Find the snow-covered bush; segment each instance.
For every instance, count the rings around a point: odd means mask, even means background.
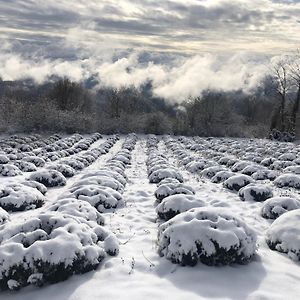
[[[110,187],[92,184],[87,185],[77,185],[71,188],[67,192],[63,194],[60,198],[74,198],[88,202],[100,212],[104,212],[104,211],[122,206],[124,203],[122,196],[120,193]]]
[[[4,224],[5,223],[10,220],[10,217],[6,210],[5,210],[0,207],[0,225]]]
[[[258,165],[252,164],[248,166],[247,166],[241,170],[241,173],[247,175],[251,176],[254,173],[262,169],[263,167]]]
[[[42,206],[45,202],[45,198],[43,194],[36,189],[31,187],[16,183],[17,184],[11,184],[6,186],[0,187],[0,206],[7,211],[20,211],[37,208]]]
[[[45,160],[43,158],[35,156],[31,156],[23,158],[23,160],[34,164],[37,167],[43,167],[45,164]]]
[[[186,165],[186,169],[190,172],[192,173],[196,173],[203,170],[203,169],[217,165],[214,162],[205,160],[201,160],[197,159],[199,160],[193,161],[191,162]]]
[[[211,178],[217,173],[221,171],[226,171],[226,169],[222,166],[212,166],[207,168],[206,168],[202,170],[200,174],[203,176],[208,177],[206,178]]]
[[[74,176],[76,171],[70,166],[66,164],[60,163],[54,165],[50,165],[49,164],[48,169],[55,170],[59,171],[61,173],[67,178],[72,177]]]
[[[251,177],[256,180],[269,180],[273,181],[278,175],[279,174],[275,171],[270,170],[266,170],[262,169],[264,170],[259,170],[252,174]]]
[[[251,164],[247,161],[240,161],[236,162],[232,167],[231,165],[231,170],[234,172],[238,172],[243,170],[246,167],[250,165]]]
[[[238,174],[240,175],[236,175],[232,176],[226,180],[225,180],[223,184],[224,186],[225,187],[231,190],[238,191],[243,187],[249,184],[254,182],[254,181],[250,176],[242,174]]]
[[[44,195],[45,195],[47,191],[47,187],[41,183],[40,183],[36,181],[30,180],[26,180],[20,183],[23,185],[28,186],[36,189]]]
[[[242,201],[251,201],[262,202],[269,198],[271,198],[273,195],[272,189],[268,186],[260,184],[249,184],[239,190],[239,196]]]
[[[274,180],[274,184],[278,187],[291,187],[296,189],[300,189],[300,175],[292,174],[283,174],[279,176]]]
[[[3,154],[0,154],[0,164],[5,164],[9,162],[11,160],[8,158],[9,157]]]
[[[194,195],[195,193],[194,189],[190,186],[182,183],[165,183],[167,184],[163,184],[159,185],[155,192],[155,196],[158,201],[160,201],[165,198],[172,195],[181,194],[190,195]]]
[[[53,283],[65,280],[72,275],[84,273],[95,269],[107,254],[114,255],[118,253],[118,248],[117,243],[114,237],[111,233],[95,223],[91,227],[88,223],[84,223],[78,218],[56,212],[52,213],[40,214],[21,223],[13,222],[9,222],[5,224],[0,233],[0,289],[17,289],[30,284],[41,285],[45,283]]]
[[[271,219],[275,219],[282,215],[283,214],[289,211],[297,209],[300,209],[300,201],[294,198],[288,197],[272,197],[264,202],[263,206],[261,210],[261,214],[264,218]]]
[[[117,180],[115,178],[101,175],[97,176],[92,176],[85,178],[80,179],[80,180],[73,185],[73,187],[80,187],[86,185],[97,185],[111,188],[112,189],[121,193],[123,193],[124,189],[125,188],[123,184]]]
[[[158,183],[162,180],[166,178],[174,178],[181,182],[183,182],[183,178],[181,174],[180,174],[178,170],[168,167],[170,168],[165,168],[159,169],[153,172],[149,177],[150,184],[151,183]]]
[[[17,160],[13,162],[13,165],[17,166],[21,171],[26,172],[33,172],[37,170],[37,167],[32,163],[20,160]]]
[[[223,208],[205,207],[191,209],[176,216],[159,226],[158,237],[158,246],[159,254],[169,259],[174,263],[193,266],[200,262],[209,265],[225,265],[235,263],[244,264],[250,261],[256,250],[256,237],[255,232],[251,229],[241,220],[237,218]]]
[[[211,179],[212,182],[215,183],[219,183],[223,182],[229,178],[235,175],[236,174],[230,171],[220,171],[216,173]]]
[[[168,220],[179,214],[193,208],[206,206],[205,205],[204,201],[200,199],[193,195],[179,194],[175,194],[177,195],[172,195],[165,198],[162,201],[156,208],[156,211],[158,215],[161,219]]]
[[[79,218],[81,218],[87,221],[91,221],[95,222],[100,225],[104,225],[104,217],[98,212],[96,208],[92,206],[89,202],[72,198],[65,198],[67,199],[62,199],[48,205],[45,209],[46,212],[51,212],[49,211],[64,213],[62,214],[68,215]]]
[[[289,257],[293,260],[298,261],[300,260],[300,209],[296,209],[285,213],[279,217],[275,220],[267,231],[266,236],[266,241],[270,249],[279,251],[280,252],[287,253]]]
[[[102,168],[100,169],[95,171],[91,171],[82,176],[82,179],[89,178],[95,176],[102,176],[116,179],[118,181],[124,186],[125,186],[127,182],[127,178],[125,174],[123,175],[111,169],[107,168]]]
[[[12,177],[23,174],[22,173],[22,172],[17,166],[10,164],[6,164],[4,165],[0,165],[0,174],[3,176]]]
[[[47,187],[63,186],[66,185],[66,179],[63,175],[63,174],[55,170],[45,169],[43,170],[37,171],[31,174],[28,179],[31,180],[41,183]]]
[[[300,175],[300,166],[298,165],[296,166],[290,166],[283,169],[283,172],[286,173],[292,173]]]
[[[261,162],[262,165],[267,167],[271,165],[274,161],[275,161],[277,160],[273,157],[266,157],[268,158],[264,158]]]
[[[69,159],[65,159],[62,161],[60,162],[71,167],[76,170],[80,170],[79,171],[85,168],[85,167],[84,163],[80,162],[80,161],[73,158],[67,158]]]

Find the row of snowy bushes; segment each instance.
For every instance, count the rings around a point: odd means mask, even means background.
[[[0,188],[0,207],[8,211],[21,211],[41,207],[45,201],[45,195],[48,187],[62,186],[66,184],[66,177],[70,177],[74,175],[77,170],[81,170],[91,164],[101,155],[108,152],[110,148],[114,145],[118,138],[117,136],[112,136],[96,148],[94,148],[80,155],[80,154],[75,155],[72,159],[68,159],[54,165],[49,165],[48,168],[42,169],[31,174],[28,178],[28,180],[21,183],[10,183]]]
[[[204,201],[195,196],[195,193],[191,186],[181,183],[183,180],[181,175],[174,176],[175,172],[169,173],[170,177],[166,176],[159,176],[158,187],[155,193],[156,198],[160,202],[156,209],[158,216],[166,222],[160,225],[158,231],[158,250],[160,255],[165,257],[175,263],[192,266],[196,265],[199,261],[208,265],[215,265],[237,263],[245,263],[249,261],[255,252],[256,244],[256,235],[245,223],[226,212],[214,207],[207,207]],[[167,157],[163,156],[157,149],[157,140],[153,137],[149,137],[148,144],[148,159],[147,163],[150,182],[151,182],[152,169],[159,170],[163,170],[170,167]],[[177,168],[176,173],[180,174]]]
[[[7,289],[15,290],[30,284],[41,286],[47,283],[55,283],[66,279],[74,274],[81,274],[96,269],[100,262],[108,255],[116,255],[118,252],[118,241],[112,233],[103,227],[104,223],[104,219],[94,207],[85,201],[74,199],[64,199],[48,205],[44,207],[43,211],[27,219],[16,219],[12,222],[3,210],[0,211],[0,219],[3,224],[0,227],[0,289],[4,290]]]
[[[50,148],[40,148],[30,152],[22,152],[14,154],[12,152],[8,155],[0,154],[0,174],[3,176],[15,176],[20,175],[24,172],[32,172],[36,171],[38,167],[43,167],[47,161],[53,161],[73,155],[75,155],[81,151],[87,150],[91,145],[93,143],[98,140],[102,136],[100,134],[96,133],[87,138],[82,140],[82,136],[78,134],[72,136],[55,142],[48,146],[46,146]]]
[[[9,153],[12,152],[24,152],[31,151],[34,149],[46,146],[62,138],[59,134],[55,134],[46,138],[42,138],[40,135],[36,134],[30,134],[32,135],[23,136],[13,135],[9,137],[0,139],[0,149],[5,151]]]
[[[300,201],[292,197],[273,197],[273,193],[269,186],[254,183],[252,178],[245,174],[246,169],[249,175],[256,169],[253,166],[245,164],[245,161],[237,162],[231,165],[235,167],[230,170],[222,169],[222,163],[228,161],[223,157],[218,160],[219,164],[215,164],[212,160],[211,166],[207,166],[202,160],[201,167],[197,171],[201,170],[198,174],[210,178],[212,182],[217,183],[223,182],[225,187],[238,192],[241,200],[264,202],[261,208],[261,216],[268,219],[280,219],[275,221],[266,233],[266,237],[267,243],[271,249],[283,252],[288,253],[289,257],[295,260],[300,260],[300,230],[297,229],[300,228]],[[169,140],[167,143],[172,150],[179,156],[180,160],[187,168],[191,170],[189,164],[197,159],[189,155],[182,146],[178,146],[175,141]],[[287,186],[291,187],[298,188],[298,176],[290,174],[284,174],[279,176],[275,179],[274,184],[279,187]],[[243,174],[234,175],[233,171],[241,171]],[[260,180],[266,178],[254,178]]]
[[[117,152],[112,158],[108,160],[102,168],[90,171],[83,176],[64,193],[60,197],[60,199],[69,199],[69,198],[87,201],[100,212],[104,212],[111,209],[115,209],[123,205],[124,201],[122,196],[127,180],[125,172],[126,166],[130,164],[131,154],[137,139],[136,135],[132,134],[127,137],[122,146],[122,149]]]
[[[100,214],[108,209],[115,208],[124,202],[122,196],[127,180],[125,169],[131,159],[131,154],[137,139],[135,135],[129,135],[123,144],[121,149],[99,169],[86,173],[53,203],[46,204],[42,211],[33,218],[12,224],[4,211],[0,218],[4,224],[0,232],[0,288],[5,289],[16,289],[31,284],[40,286],[46,283],[52,283],[67,279],[71,275],[84,273],[96,268],[106,255],[116,255],[118,251],[118,242],[114,235],[103,227],[105,218]],[[109,148],[118,140],[116,136],[105,142]]]
[[[248,155],[247,160],[241,160],[232,155],[230,156],[224,153],[227,148],[220,146],[219,147],[214,146],[213,149],[199,150],[201,149],[195,150],[201,154],[202,158],[192,161],[188,166],[190,170],[195,172],[200,171],[209,167],[213,167],[209,171],[217,170],[218,171],[223,171],[211,180],[214,182],[232,176],[233,172],[238,172],[251,177],[256,180],[268,180],[273,181],[274,185],[280,188],[285,187],[289,187],[297,189],[300,189],[300,165],[299,167],[300,160],[295,153],[285,153],[280,155],[278,161],[274,158],[270,157],[263,158],[261,155],[260,160],[252,156]],[[188,138],[181,138],[182,143],[189,149],[194,149],[192,141],[187,142]],[[243,140],[239,142],[242,144],[247,142]],[[237,142],[233,143],[236,145]]]

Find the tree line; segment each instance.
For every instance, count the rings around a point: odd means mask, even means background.
[[[143,133],[211,136],[254,137],[269,137],[281,140],[291,140],[300,135],[300,123],[298,119],[300,100],[300,56],[299,52],[291,57],[285,57],[273,64],[270,68],[270,72],[251,93],[246,93],[241,90],[228,92],[217,90],[206,90],[197,97],[189,98],[181,104],[170,103],[152,94],[151,81],[138,89],[131,86],[116,88],[103,87],[96,90],[89,88],[82,83],[74,82],[66,78],[62,78],[38,85],[30,81],[6,82],[0,80],[0,132],[64,132],[68,133],[81,132],[124,133],[134,132]]]

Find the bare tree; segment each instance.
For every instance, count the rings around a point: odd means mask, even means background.
[[[286,118],[285,120],[286,114],[286,105],[288,94],[291,88],[290,66],[289,59],[289,58],[285,56],[285,57],[281,58],[272,68],[272,75],[273,79],[275,82],[276,91],[279,96],[280,100],[279,112],[280,118],[280,131],[283,132],[286,130]],[[273,122],[273,125],[277,126],[277,122]],[[273,129],[272,127],[271,130]]]
[[[296,93],[296,98],[293,105],[292,109],[291,118],[291,124],[293,132],[295,132],[297,116],[299,110],[300,102],[300,50],[298,49],[296,54],[291,64],[290,65],[290,70],[292,82],[292,84],[295,88],[297,92]]]

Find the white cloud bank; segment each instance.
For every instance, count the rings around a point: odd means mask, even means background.
[[[188,57],[179,57],[173,58],[172,63],[164,63],[163,57],[160,62],[151,61],[141,62],[142,53],[136,52],[132,52],[117,59],[107,55],[72,60],[52,59],[34,56],[31,59],[22,57],[20,54],[14,54],[7,46],[0,49],[0,77],[4,80],[17,80],[29,78],[33,79],[36,83],[41,83],[53,76],[68,77],[72,80],[79,81],[84,81],[91,77],[98,82],[98,87],[103,86],[119,88],[126,86],[134,86],[138,88],[151,81],[154,94],[173,102],[180,102],[187,99],[190,96],[199,96],[204,89],[218,89],[228,91],[241,89],[248,91],[257,86],[267,72],[267,68],[264,62],[250,56],[245,53],[236,54],[232,56],[223,56],[210,54],[196,55]]]

